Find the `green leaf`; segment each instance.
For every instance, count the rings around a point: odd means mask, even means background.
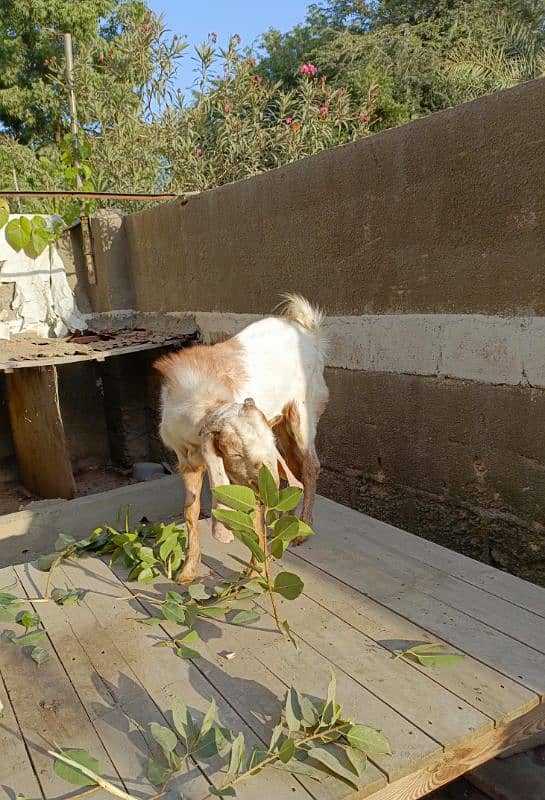
[[[309,698],[296,692],[298,701],[302,716],[302,722],[306,728],[314,726],[319,716],[318,712],[312,703]]]
[[[183,596],[179,593],[175,591],[168,591],[166,594],[166,600],[172,600],[177,603],[183,604],[185,601]]]
[[[286,693],[285,709],[286,722],[290,732],[294,732],[300,729],[303,718],[303,714],[299,702],[298,692],[291,686]]]
[[[0,605],[0,622],[15,622],[17,616],[21,605],[20,603],[15,603],[13,604],[4,606]]]
[[[46,636],[45,631],[41,630],[37,630],[29,633],[27,633],[13,639],[13,643],[22,646],[32,645],[36,644],[42,640]]]
[[[150,618],[142,620],[138,620],[141,624],[145,624],[151,626],[153,626],[160,625],[163,620],[161,618],[155,617],[150,617]]]
[[[255,746],[254,746],[248,760],[247,769],[253,769],[257,767],[261,764],[269,757],[269,752]],[[258,770],[253,774],[258,774],[259,770]]]
[[[230,621],[232,624],[239,625],[243,626],[252,624],[260,620],[261,618],[260,614],[254,609],[244,610],[238,612],[234,616]]]
[[[391,748],[388,741],[378,729],[365,725],[358,724],[351,727],[346,734],[346,739],[352,747],[365,753],[387,755],[391,755]]]
[[[44,251],[49,244],[51,239],[49,231],[45,228],[45,219],[35,216],[31,222],[31,230],[28,244],[25,247],[25,251],[32,257],[37,257]],[[41,221],[44,225],[36,225],[35,220]]]
[[[49,657],[49,651],[43,648],[35,647],[31,653],[31,658],[38,664],[44,663]]]
[[[59,588],[55,588],[51,593],[51,599],[57,604],[62,605],[63,602],[68,595],[69,591],[65,589]]]
[[[227,485],[213,488],[212,491],[218,501],[223,504],[233,509],[245,512],[249,512],[254,510],[256,503],[256,498],[253,491],[247,487],[235,485]]]
[[[273,768],[293,774],[308,777],[319,782],[323,781],[324,772],[319,770],[315,767],[305,761],[301,761],[296,758],[292,758],[288,763],[276,762],[272,765]]]
[[[162,786],[167,780],[171,774],[171,769],[162,765],[151,758],[148,763],[147,774],[148,780],[153,784],[157,786]]]
[[[60,558],[62,554],[55,552],[55,553],[39,556],[36,562],[37,568],[42,571],[48,572],[56,561]]]
[[[218,788],[211,785],[208,788],[210,794],[215,796],[222,797],[235,797],[236,793],[235,788],[231,786],[224,789]]]
[[[58,535],[54,547],[56,551],[62,551],[75,544],[76,544],[76,540],[73,536],[62,533]]]
[[[211,618],[216,619],[225,616],[225,613],[229,610],[227,607],[223,607],[211,605],[207,606],[199,607],[197,612],[199,617]]]
[[[279,491],[279,498],[274,508],[279,511],[290,511],[295,509],[301,500],[302,490],[296,487],[288,487]]]
[[[297,598],[303,590],[304,586],[303,581],[296,574],[287,572],[280,572],[276,577],[273,586],[273,590],[281,595],[285,598],[291,600]]]
[[[187,647],[182,645],[175,649],[175,654],[179,657],[183,659],[193,659],[201,656],[201,654],[193,649]]]
[[[333,752],[322,747],[313,747],[308,752],[309,758],[319,762],[338,777],[345,781],[356,788],[358,788],[355,779],[354,773],[345,766]]]
[[[264,553],[259,545],[257,536],[255,533],[251,533],[238,529],[233,529],[232,531],[234,536],[245,545],[260,563],[264,563],[265,559]]]
[[[17,600],[16,596],[12,594],[3,592],[0,595],[0,606],[8,606]]]
[[[436,654],[434,655],[430,654],[426,655],[420,654],[414,654],[420,665],[430,668],[448,666],[457,663],[463,659],[465,655],[459,654]]]
[[[202,726],[198,736],[198,740],[202,740],[210,730],[212,726],[216,719],[217,712],[217,708],[216,703],[214,698],[212,698],[209,708],[203,720]]]
[[[367,766],[367,759],[366,754],[357,749],[351,747],[347,747],[345,751],[348,758],[354,768],[354,769],[359,778],[364,774]]]
[[[258,479],[259,495],[262,502],[267,508],[275,508],[279,500],[279,491],[274,478],[271,472],[267,466],[264,463],[259,470]]]
[[[150,725],[150,732],[153,737],[161,747],[168,761],[168,758],[170,753],[175,750],[177,743],[177,739],[176,735],[173,731],[166,727],[157,723],[153,722]]]
[[[184,610],[185,610],[185,623],[188,628],[192,628],[197,619],[199,609],[197,605],[194,601],[189,601],[191,602],[186,603]]]
[[[276,558],[280,558],[291,541],[300,535],[300,520],[292,516],[287,516],[279,519],[274,526],[274,537],[271,542],[271,551]]]
[[[283,726],[281,722],[274,727],[272,734],[269,746],[269,751],[274,752],[279,742],[282,735],[283,730]]]
[[[263,568],[256,564],[252,565],[249,561],[242,559],[231,553],[227,553],[228,556],[246,568],[252,568],[258,572],[262,572]]]
[[[78,770],[77,767],[72,767],[57,759],[54,763],[54,770],[57,775],[64,780],[72,784],[79,786],[84,786],[95,785],[96,782]],[[86,768],[99,777],[101,773],[100,763],[85,750],[81,749],[69,749],[61,751],[63,755]]]
[[[210,593],[204,585],[199,583],[195,583],[188,586],[188,592],[191,598],[195,600],[206,600],[210,598]]]
[[[249,532],[254,533],[253,520],[249,513],[234,510],[222,509],[213,509],[212,513],[214,517],[224,524],[227,528],[232,529],[244,530]]]
[[[168,557],[175,549],[177,545],[178,541],[177,535],[174,535],[165,540],[161,545],[159,549],[159,553],[160,557],[163,561],[166,561]]]
[[[287,763],[293,757],[295,750],[295,744],[293,738],[287,738],[282,744],[278,752],[278,757],[283,763]]]
[[[398,653],[398,658],[401,657],[411,660],[415,660],[421,665],[427,667],[442,667],[457,663],[464,658],[464,654],[432,652],[444,648],[446,645],[442,643],[425,643],[413,647],[405,651]]]
[[[181,638],[176,638],[176,643],[180,642],[183,644],[192,644],[200,640],[199,633],[195,630],[191,630]]]
[[[0,200],[0,229],[4,227],[7,223],[9,219],[9,205],[6,200]]]
[[[179,698],[175,698],[172,709],[173,723],[176,730],[182,739],[186,744],[188,751],[195,735],[195,728],[193,720],[187,707],[183,701]]]
[[[245,759],[245,745],[244,736],[241,731],[234,740],[232,745],[229,765],[228,769],[228,773],[234,775],[238,774],[242,769]]]
[[[0,641],[2,641],[8,643],[12,643],[16,636],[15,632],[11,630],[7,629],[4,629],[0,635]]]
[[[162,604],[161,611],[165,619],[174,621],[183,624],[186,622],[186,616],[185,609],[180,605],[170,600]]]
[[[32,227],[30,220],[26,217],[19,217],[10,220],[7,224],[5,230],[5,237],[11,247],[17,251],[27,247],[30,242]]]
[[[150,567],[145,567],[138,573],[138,583],[149,583],[153,581],[157,575],[154,569]]]

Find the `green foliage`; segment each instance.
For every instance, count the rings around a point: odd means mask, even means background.
[[[291,634],[288,623],[280,620],[275,600],[275,593],[289,600],[295,599],[303,591],[303,583],[297,575],[287,572],[280,572],[273,581],[270,575],[271,562],[281,557],[289,544],[295,540],[313,535],[311,528],[295,517],[279,515],[285,510],[295,508],[301,499],[302,490],[292,488],[279,490],[272,474],[265,464],[259,471],[257,493],[246,487],[232,485],[213,488],[215,498],[234,510],[214,509],[212,514],[232,531],[235,537],[249,549],[252,559],[248,562],[241,561],[250,573],[255,571],[258,576],[251,581],[252,585],[268,592],[276,624],[279,631],[297,647],[297,643]],[[236,624],[248,624],[260,618],[249,612],[248,616],[240,613],[232,621]],[[269,551],[267,528],[273,533]]]
[[[152,582],[161,573],[170,579],[174,576],[182,564],[186,541],[186,531],[174,522],[167,524],[161,522],[154,524],[140,524],[132,528],[126,512],[123,530],[118,530],[110,526],[104,526],[96,529],[88,538],[77,541],[72,537],[61,534],[57,540],[55,553],[42,556],[37,561],[38,568],[44,571],[49,571],[66,559],[90,553],[98,555],[110,554],[110,565],[121,558],[125,566],[129,570],[129,580],[136,580],[142,583]],[[71,593],[61,601],[66,605],[79,599]]]

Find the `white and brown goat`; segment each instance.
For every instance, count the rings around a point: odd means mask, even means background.
[[[188,545],[185,562],[177,581],[184,583],[194,581],[200,560],[199,530],[200,498],[204,473],[207,469],[211,487],[233,483],[256,487],[258,473],[262,464],[267,465],[277,480],[284,478],[292,485],[302,485],[304,490],[301,518],[311,525],[319,465],[315,449],[315,438],[317,423],[327,404],[328,392],[323,375],[325,351],[321,313],[300,296],[288,295],[280,316],[266,318],[250,325],[227,341],[208,346],[201,345],[163,356],[155,365],[162,376],[162,419],[159,432],[165,444],[176,452],[185,489],[184,513],[188,532]],[[225,543],[234,537],[218,520],[212,519],[213,536]]]

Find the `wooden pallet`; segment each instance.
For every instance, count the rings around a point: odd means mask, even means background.
[[[29,800],[68,797],[72,789],[54,775],[43,737],[67,747],[85,747],[101,761],[106,776],[139,798],[154,794],[145,774],[146,757],[155,751],[147,723],[168,721],[173,696],[180,696],[197,715],[215,698],[224,724],[244,732],[249,743],[269,742],[271,721],[278,716],[286,686],[294,685],[306,693],[323,696],[330,668],[336,669],[339,699],[351,717],[380,728],[391,741],[393,756],[373,756],[357,792],[331,778],[319,784],[269,769],[239,787],[237,796],[246,800],[301,798],[340,800],[371,797],[375,800],[417,800],[545,726],[545,590],[471,560],[327,500],[318,499],[315,526],[318,534],[283,560],[303,578],[305,591],[296,601],[280,603],[300,643],[300,654],[278,636],[267,613],[258,624],[248,629],[207,620],[200,623],[202,657],[191,662],[177,659],[170,649],[152,648],[174,625],[150,629],[137,623],[149,607],[141,598],[126,602],[135,591],[162,596],[169,585],[162,579],[153,587],[136,586],[95,558],[63,566],[54,585],[70,584],[92,590],[81,605],[63,608],[47,602],[36,606],[49,637],[50,660],[38,667],[17,648],[0,642],[0,697],[7,709],[0,729],[0,787],[23,793]],[[466,658],[448,667],[431,669],[393,659],[393,651],[426,641],[442,641]],[[35,597],[43,592],[46,576],[27,564],[0,571],[0,587],[17,582],[22,596]],[[227,552],[237,552],[238,546],[216,543],[203,521],[203,546],[206,570],[225,577],[231,568]],[[174,785],[166,797],[199,800],[207,794],[206,778],[196,765]],[[217,777],[218,764],[212,762],[207,775]]]

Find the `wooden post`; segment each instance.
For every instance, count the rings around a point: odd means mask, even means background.
[[[60,410],[56,368],[51,366],[17,369],[6,375],[8,405],[12,434],[22,482],[29,491],[43,498],[58,498],[71,499],[75,496],[76,488],[66,442],[65,434]]]

